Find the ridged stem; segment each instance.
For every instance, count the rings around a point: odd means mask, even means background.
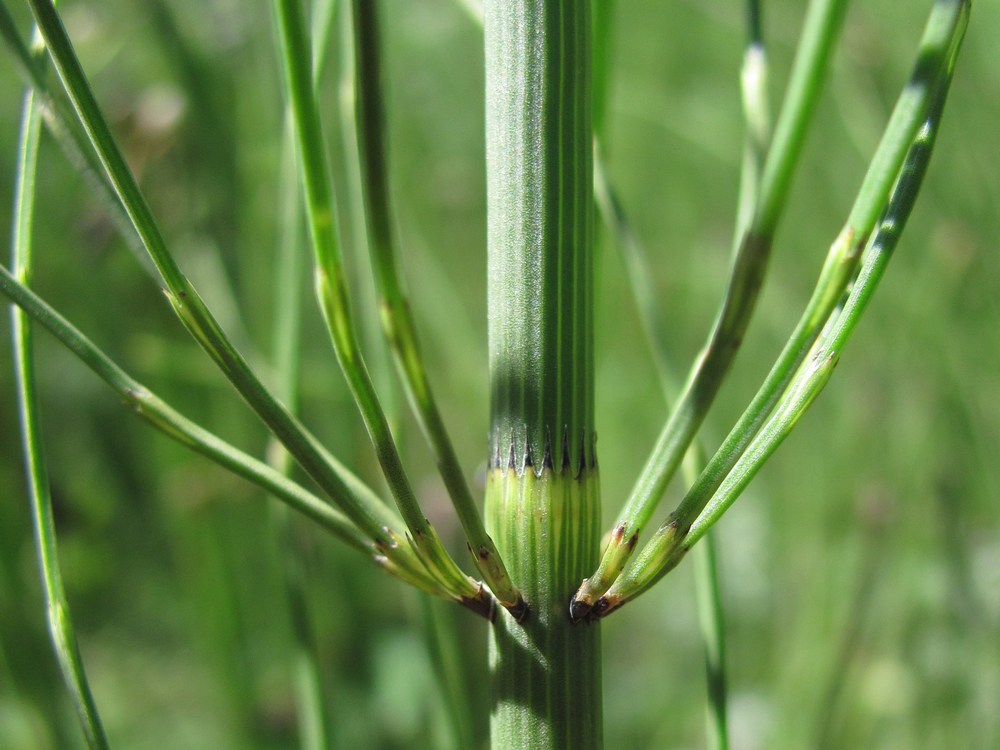
[[[490,465],[540,468],[545,463],[577,473],[594,463],[593,395],[592,222],[592,153],[589,105],[589,58],[582,47],[589,49],[589,3],[578,0],[547,2],[516,1],[486,3],[487,172],[488,208],[488,293],[491,395]]]
[[[507,564],[511,578],[527,600],[531,614],[522,626],[504,611],[492,629],[490,659],[493,685],[492,740],[493,748],[599,748],[602,743],[599,630],[571,625],[566,611],[570,596],[597,556],[599,540],[599,492],[594,441],[593,340],[591,61],[591,0],[488,0],[485,5],[489,324],[491,398],[490,457],[486,499],[487,526]]]

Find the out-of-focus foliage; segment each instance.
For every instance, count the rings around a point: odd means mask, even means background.
[[[881,291],[826,393],[718,529],[728,625],[734,748],[863,747],[994,747],[1000,740],[1000,526],[998,522],[1000,421],[1000,252],[1000,130],[999,7],[979,2],[973,16],[926,186]],[[290,627],[281,587],[279,545],[270,538],[260,494],[148,431],[82,366],[40,334],[41,389],[64,573],[92,683],[114,744],[123,747],[295,748],[288,648]],[[180,261],[248,350],[269,351],[281,123],[280,82],[270,19],[257,3],[163,1],[177,36],[149,2],[66,2],[66,21],[103,103]],[[740,5],[632,0],[617,4],[606,148],[608,168],[651,255],[678,369],[686,367],[707,330],[725,280],[741,149],[738,77],[743,35]],[[485,247],[481,31],[449,0],[385,0],[392,170],[408,277],[430,367],[464,464],[472,474],[484,462],[486,426]],[[761,307],[706,430],[708,448],[724,436],[793,326],[909,67],[928,3],[855,2],[777,244]],[[263,451],[265,435],[182,330],[51,139],[44,138],[39,185],[37,288],[97,342],[183,410],[248,450]],[[301,523],[297,526],[331,699],[328,711],[339,747],[447,746],[449,738],[417,596]],[[81,746],[48,646],[23,484],[9,358],[0,357],[0,744],[11,750]],[[606,730],[615,747],[700,746],[704,685],[689,566],[683,565],[655,590],[606,622]],[[618,508],[665,417],[651,360],[645,352],[619,257],[603,236],[600,254],[597,393],[606,519]],[[302,414],[345,462],[372,476],[373,460],[307,290]],[[398,426],[414,481],[443,537],[458,538],[431,461],[397,393]],[[0,64],[0,220],[8,227],[21,85],[6,57]],[[801,2],[766,3],[773,102],[782,89],[801,16]],[[444,609],[458,624],[479,736],[485,731],[485,627],[468,613]],[[336,129],[337,53],[321,82],[330,127]],[[359,316],[374,320],[366,294],[358,289]],[[380,372],[383,390],[396,387],[392,372]]]

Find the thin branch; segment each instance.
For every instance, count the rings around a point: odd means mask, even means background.
[[[527,615],[526,602],[512,582],[493,541],[487,533],[433,394],[420,349],[410,304],[396,262],[398,251],[388,184],[384,104],[382,91],[379,28],[377,4],[368,0],[354,0],[352,4],[355,59],[355,111],[368,237],[379,298],[379,318],[414,413],[435,455],[439,471],[465,533],[470,551],[480,572],[498,600],[520,621]]]
[[[166,286],[165,294],[184,325],[258,415],[302,467],[342,509],[357,527],[377,544],[387,558],[401,567],[408,567],[407,544],[394,529],[398,521],[395,515],[359,480],[333,459],[318,442],[263,385],[244,358],[234,347],[198,293],[181,271],[170,252],[143,196],[130,172],[91,90],[62,23],[50,0],[30,0],[30,4],[65,89],[111,184]]]
[[[717,487],[709,493],[697,485],[593,609],[601,617],[643,592],[673,568],[735,500],[770,455],[778,447],[827,383],[846,343],[879,282],[913,206],[931,154],[954,64],[967,25],[970,3],[962,0],[939,0],[932,9],[921,43],[913,75],[902,93],[848,221],[859,221],[857,228],[849,223],[841,237],[866,228],[860,223],[881,212],[873,237],[868,243],[848,294],[850,278],[835,280],[838,275],[826,273],[835,257],[843,261],[860,253],[855,241],[837,241],[827,263],[811,302],[788,346],[740,423],[762,424],[751,441],[744,435],[736,436],[739,424],[699,480],[699,485]],[[787,351],[794,346],[798,331],[811,326],[817,318],[816,299],[833,298],[828,317],[818,321],[819,330],[810,335],[810,346],[789,375],[784,372]],[[884,172],[894,167],[886,155],[899,152],[899,138],[909,145],[895,169],[895,188],[890,181],[881,197],[872,185],[885,186]],[[731,467],[718,482],[710,476],[714,464],[731,462]],[[742,444],[735,459],[725,452],[728,443]],[[760,403],[774,407],[765,413],[752,411]],[[774,383],[783,383],[775,398],[770,391]],[[869,202],[878,203],[874,211]]]
[[[413,541],[414,548],[432,576],[459,601],[488,613],[492,607],[492,598],[482,585],[462,573],[445,549],[420,507],[404,469],[386,417],[366,366],[357,338],[338,239],[332,185],[325,142],[312,80],[310,44],[306,32],[304,16],[299,0],[275,0],[274,7],[278,26],[282,61],[298,150],[307,213],[315,258],[316,289],[339,363],[367,428],[382,470]]]
[[[791,175],[797,165],[808,126],[814,112],[818,96],[844,12],[845,0],[813,0],[809,7],[785,99],[765,165],[757,202],[746,230],[739,237],[727,290],[707,343],[691,369],[678,402],[663,429],[611,533],[610,542],[596,572],[583,582],[573,600],[573,618],[582,620],[627,564],[644,529],[714,400],[745,333],[763,283],[777,221],[786,201]]]

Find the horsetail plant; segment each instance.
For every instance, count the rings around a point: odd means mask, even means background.
[[[600,747],[602,731],[598,629],[572,628],[565,614],[569,595],[596,559],[600,514],[593,390],[593,199],[589,4],[566,0],[489,0],[485,5],[486,90],[491,92],[487,105],[487,185],[490,375],[490,462],[486,493],[486,517],[515,582],[531,605],[532,617],[523,626],[504,616],[492,631],[490,654],[494,694],[491,733],[493,747]]]
[[[300,0],[274,0],[273,8],[287,99],[285,215],[275,345],[279,385],[270,390],[180,268],[115,140],[52,0],[28,0],[42,39],[30,50],[18,34],[5,0],[0,0],[0,30],[28,85],[17,173],[12,270],[0,266],[0,291],[13,302],[17,370],[33,517],[55,648],[90,747],[109,746],[76,647],[60,578],[37,410],[27,316],[43,326],[119,394],[126,406],[167,436],[252,483],[402,580],[425,592],[463,605],[488,620],[492,747],[530,750],[603,747],[600,620],[656,583],[676,565],[729,507],[824,387],[890,259],[925,174],[972,3],[967,0],[934,0],[911,79],[900,96],[843,229],[832,245],[804,313],[756,396],[710,461],[701,461],[698,433],[737,353],[762,288],[774,239],[846,11],[846,0],[811,0],[776,127],[770,128],[760,2],[747,2],[748,38],[741,78],[746,137],[730,279],[713,326],[627,501],[601,549],[601,499],[596,448],[594,334],[594,211],[598,207],[622,251],[668,401],[674,398],[661,314],[645,277],[647,260],[615,191],[604,152],[611,2],[593,0],[466,0],[460,3],[484,29],[486,91],[487,256],[490,421],[484,509],[481,515],[431,386],[399,261],[406,248],[399,242],[391,197],[378,2],[315,3],[313,20],[323,21],[310,40],[307,9]],[[270,462],[260,460],[185,417],[122,368],[30,288],[32,192],[42,119],[81,171],[95,181],[134,245],[146,251],[178,319],[271,433]],[[357,147],[345,169],[356,170],[380,326],[417,422],[428,442],[481,582],[464,572],[430,523],[400,454],[387,412],[366,364],[337,221],[346,199],[337,195],[316,75],[337,17],[353,52],[352,96],[341,114],[356,127]],[[309,231],[316,297],[333,347],[395,507],[338,461],[296,416],[301,214]],[[699,547],[699,597],[708,663],[711,747],[727,747],[723,633],[715,554],[707,543]],[[329,747],[319,666],[307,627],[296,629],[302,669],[298,704],[303,747]],[[670,480],[683,461],[687,487],[684,499],[638,553],[633,554]],[[285,580],[291,608],[304,624],[305,595],[291,574]],[[41,61],[48,54],[63,90],[50,90]],[[302,486],[288,471],[292,460],[315,482],[315,490]],[[274,532],[289,536],[280,516]],[[463,703],[453,681],[453,706]],[[468,740],[468,723],[455,733]]]

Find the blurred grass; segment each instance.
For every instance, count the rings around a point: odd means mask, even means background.
[[[733,748],[864,747],[995,747],[1000,740],[1000,526],[995,500],[1000,496],[1000,346],[997,342],[1000,216],[1000,72],[994,64],[1000,6],[977,3],[926,186],[885,282],[828,390],[723,523],[718,534],[728,622]],[[143,429],[82,366],[39,335],[40,382],[66,585],[95,691],[114,745],[132,748],[295,748],[288,626],[277,558],[257,493]],[[238,4],[165,2],[189,51],[211,72],[199,99],[190,89],[178,54],[147,4],[66,3],[69,28],[174,249],[212,304],[225,303],[227,292],[213,279],[229,272],[249,343],[267,350],[282,105],[269,16]],[[606,161],[626,207],[651,252],[676,360],[683,367],[700,344],[724,284],[741,146],[737,77],[743,32],[740,7],[635,0],[617,5]],[[392,168],[408,277],[428,362],[461,458],[470,473],[484,462],[486,429],[485,246],[481,36],[455,4],[444,0],[394,0],[386,18]],[[717,443],[752,394],[800,312],[911,61],[927,5],[880,1],[855,4],[777,243],[770,277],[737,365],[707,423],[706,445]],[[39,188],[37,287],[87,333],[175,404],[248,450],[262,451],[266,437],[181,329],[54,145],[45,138]],[[350,748],[448,747],[444,703],[435,684],[423,612],[415,595],[300,524],[336,742]],[[605,623],[607,731],[617,747],[696,747],[702,744],[703,669],[688,565]],[[10,367],[0,367],[0,737],[11,750],[81,746],[48,646],[21,473]],[[620,261],[605,239],[600,256],[598,418],[607,520],[614,516],[664,419],[652,361],[645,352]],[[303,416],[348,464],[372,475],[373,459],[316,314],[304,323]],[[412,418],[398,414],[405,457],[442,537],[458,532]],[[8,227],[20,85],[6,59],[0,71],[0,220]],[[766,5],[773,92],[781,91],[802,9],[786,0]],[[458,623],[474,704],[484,706],[484,627],[465,613],[444,609]],[[337,71],[323,77],[331,129]],[[476,736],[484,736],[486,711],[473,718]]]

